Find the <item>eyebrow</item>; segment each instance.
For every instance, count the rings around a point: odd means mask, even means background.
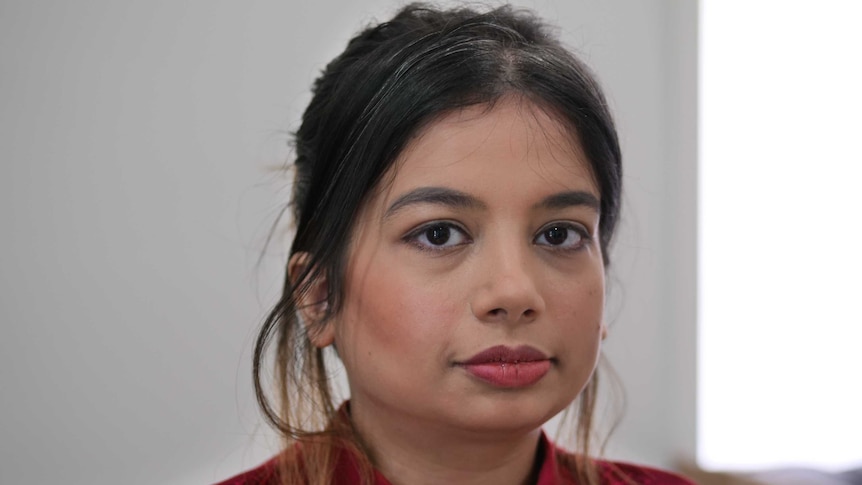
[[[536,205],[543,208],[551,210],[558,209],[562,209],[575,206],[585,206],[595,210],[596,212],[600,212],[600,202],[598,198],[589,192],[583,191],[567,191],[551,195]]]
[[[408,192],[400,196],[389,206],[384,215],[384,219],[388,219],[407,206],[419,204],[433,204],[458,209],[483,209],[487,206],[478,199],[463,192],[443,187],[421,187]],[[556,210],[578,206],[586,206],[598,212],[600,211],[600,202],[597,197],[587,191],[565,191],[547,197],[533,207],[549,210]]]
[[[485,204],[474,197],[462,192],[452,189],[441,187],[423,187],[415,189],[404,194],[399,197],[389,206],[384,215],[384,219],[390,218],[396,213],[406,207],[411,205],[422,204],[430,204],[443,206],[460,209],[481,209],[486,207]]]

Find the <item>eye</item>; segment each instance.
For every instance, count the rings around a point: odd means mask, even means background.
[[[448,222],[433,222],[420,227],[406,236],[405,240],[412,243],[421,249],[426,250],[443,250],[466,244],[470,241],[464,230],[452,223]]]
[[[548,246],[552,249],[566,250],[567,249],[578,249],[584,246],[589,239],[588,232],[582,227],[568,223],[556,222],[547,225],[541,230],[534,240],[534,243],[543,246]]]

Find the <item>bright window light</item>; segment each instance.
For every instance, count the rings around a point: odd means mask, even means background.
[[[701,0],[700,87],[700,176],[698,461],[709,469],[757,469],[792,466],[813,466],[833,470],[862,464],[862,129],[862,2],[834,0],[807,1]]]

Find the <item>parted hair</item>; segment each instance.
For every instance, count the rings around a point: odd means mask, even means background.
[[[607,268],[608,251],[620,211],[621,153],[614,123],[601,89],[590,69],[560,43],[550,28],[530,12],[506,6],[484,11],[462,8],[443,10],[415,2],[400,9],[391,20],[367,27],[350,40],[344,51],[328,64],[312,86],[312,98],[292,139],[295,158],[291,163],[294,179],[290,209],[296,229],[288,256],[306,252],[309,257],[300,274],[286,274],[281,297],[263,323],[255,342],[253,372],[256,396],[265,418],[285,437],[286,452],[282,454],[282,483],[329,483],[335,449],[356,453],[370,478],[372,469],[360,439],[349,425],[339,425],[324,351],[311,344],[308,338],[338,314],[343,298],[343,279],[348,248],[358,212],[410,140],[423,127],[450,111],[475,105],[491,107],[504,96],[516,96],[547,111],[564,125],[585,155],[600,192],[599,241]],[[589,457],[598,379],[595,374],[577,400],[577,459],[566,461],[581,483],[597,483],[596,472]],[[326,278],[325,314],[316,322],[301,322],[297,312],[314,282]],[[264,369],[273,370],[273,393],[269,392]],[[302,463],[298,464],[297,443],[301,449]]]

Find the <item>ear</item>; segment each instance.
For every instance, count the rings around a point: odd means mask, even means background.
[[[325,274],[315,276],[305,291],[297,294],[297,312],[300,319],[300,323],[304,326],[310,342],[317,348],[324,348],[334,343],[335,333],[332,321],[325,319],[328,309],[328,282]],[[292,255],[288,263],[288,275],[294,288],[303,286],[299,279],[307,269],[311,261],[311,254],[307,252],[299,252]]]

